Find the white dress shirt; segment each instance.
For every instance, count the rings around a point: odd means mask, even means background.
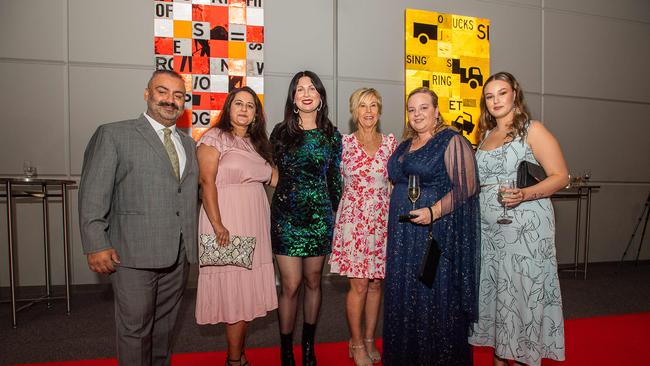
[[[144,115],[154,129],[160,139],[164,144],[164,134],[163,129],[168,128],[172,131],[171,138],[173,142],[178,156],[179,162],[180,176],[182,177],[185,168],[186,162],[186,155],[179,135],[176,129],[176,126],[167,127],[161,124],[148,115],[145,111]]]

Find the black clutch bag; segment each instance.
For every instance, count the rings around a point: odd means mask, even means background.
[[[427,249],[419,268],[418,277],[420,281],[430,288],[433,286],[439,262],[441,256],[441,252],[437,242],[433,237],[433,213],[430,207],[428,207],[431,215],[432,220],[429,226],[428,243]]]
[[[527,161],[522,161],[519,165],[517,171],[517,188],[524,188],[529,187],[538,183],[547,178],[547,176],[544,170],[540,165]]]

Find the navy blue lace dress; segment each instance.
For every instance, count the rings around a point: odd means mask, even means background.
[[[391,197],[389,214],[383,333],[384,349],[384,365],[472,365],[471,349],[467,339],[470,327],[477,315],[477,302],[480,244],[479,204],[478,197],[479,185],[474,154],[469,143],[466,139],[450,129],[446,129],[439,132],[417,151],[409,152],[411,140],[401,143],[388,162],[389,176],[394,185]],[[442,251],[442,255],[433,287],[429,288],[418,280],[418,270],[427,247],[428,226],[399,222],[398,215],[408,213],[412,207],[407,195],[408,178],[410,173],[420,175],[421,194],[415,208],[430,206],[440,200],[442,205],[442,217],[434,223],[433,233]]]

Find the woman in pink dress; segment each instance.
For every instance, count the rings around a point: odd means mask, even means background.
[[[267,312],[278,307],[270,238],[270,210],[264,184],[276,185],[277,174],[271,165],[271,152],[266,130],[265,119],[261,103],[255,92],[247,86],[230,92],[226,100],[218,124],[204,134],[198,142],[197,155],[200,173],[199,181],[202,189],[202,203],[199,222],[199,234],[214,234],[219,245],[227,245],[230,235],[251,236],[256,238],[252,269],[233,266],[202,266],[199,271],[196,308],[196,319],[198,324],[209,324],[226,323],[226,335],[228,346],[226,365],[248,365],[244,352],[244,341],[248,324],[254,318],[265,316]]]
[[[389,182],[386,168],[387,162],[397,145],[395,136],[381,134],[377,128],[382,107],[381,95],[373,88],[362,88],[355,91],[350,98],[350,112],[357,129],[353,134],[343,136],[343,148],[341,166],[341,173],[344,183],[343,194],[337,212],[330,263],[332,272],[349,277],[350,288],[346,296],[346,309],[351,338],[349,344],[349,355],[357,365],[368,365],[379,362],[381,357],[375,346],[374,337],[381,301],[381,283],[384,278],[389,194]],[[365,320],[365,330],[362,330],[362,320]]]

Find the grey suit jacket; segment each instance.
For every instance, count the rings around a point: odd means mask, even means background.
[[[137,268],[162,268],[172,266],[178,257],[181,234],[188,259],[192,263],[196,262],[197,240],[198,166],[194,139],[179,131],[187,159],[183,174],[180,181],[176,178],[168,156],[160,139],[145,117],[141,115],[138,119],[105,124],[98,128],[86,147],[79,190],[79,214],[82,245],[86,254],[114,248],[120,257],[122,266]]]

